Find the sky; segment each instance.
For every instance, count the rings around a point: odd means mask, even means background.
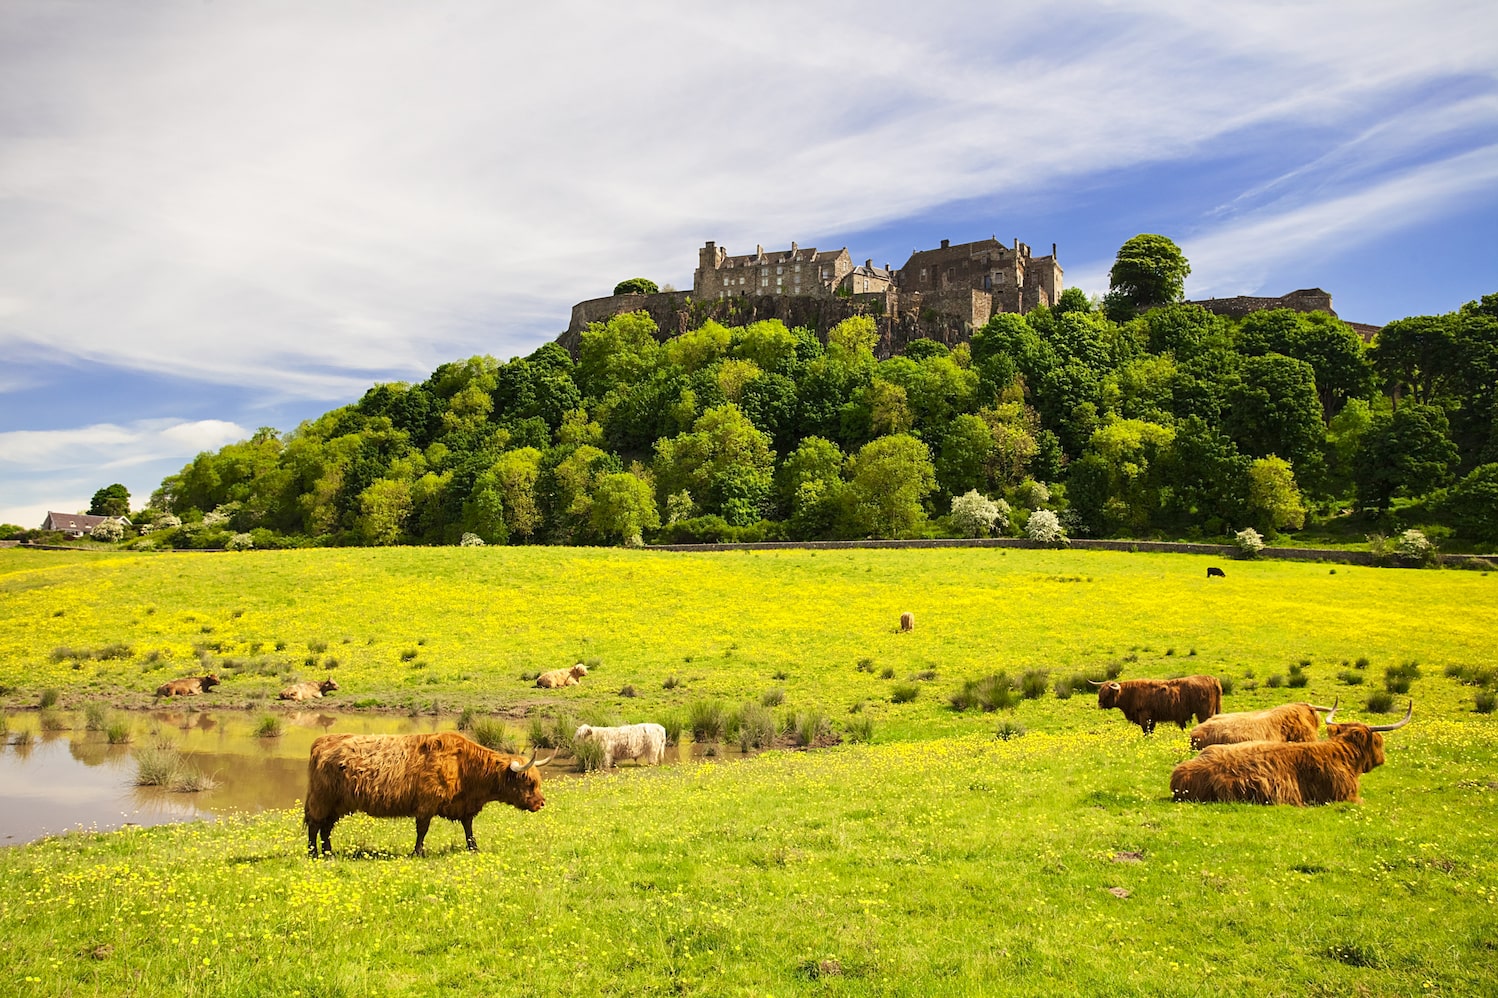
[[[47,511],[82,511],[98,488],[122,482],[137,506],[196,455],[272,427],[284,432],[387,381],[421,381],[440,363],[486,353],[501,360],[528,353],[566,329],[572,303],[609,294],[619,279],[641,276],[689,290],[699,247],[711,239],[733,254],[800,244],[900,266],[913,250],[990,237],[1058,252],[1067,285],[1101,294],[1117,247],[1139,232],[1172,237],[1190,260],[1189,299],[1326,288],[1342,318],[1369,323],[1449,311],[1498,287],[1498,12],[1492,2],[1251,2],[1062,0],[1050,4],[757,2],[753,4],[405,2],[0,0],[0,522],[38,527]]]

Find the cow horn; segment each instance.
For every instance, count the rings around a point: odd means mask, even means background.
[[[527,771],[534,765],[536,750],[533,746],[529,757],[523,765],[520,765],[518,759],[511,761],[509,768],[514,772],[519,773]]]
[[[558,753],[554,751],[552,755],[545,760],[535,763],[535,766],[540,767],[544,767],[550,764],[556,757]]]
[[[1319,706],[1314,704],[1309,705],[1314,711],[1326,713],[1330,714],[1335,712],[1339,703],[1340,695],[1338,694],[1332,707]]]
[[[1329,724],[1333,723],[1336,711],[1336,703],[1334,703],[1333,709],[1328,713],[1324,719],[1325,723]]]
[[[1101,681],[1094,681],[1089,679],[1088,681],[1091,685],[1098,686],[1102,686],[1106,684]]]
[[[1396,730],[1409,723],[1412,716],[1413,702],[1411,698],[1405,717],[1401,721],[1385,725],[1369,726],[1371,731],[1380,732],[1386,732]]]

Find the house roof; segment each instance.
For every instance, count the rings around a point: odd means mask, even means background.
[[[74,529],[89,532],[102,523],[108,520],[117,520],[129,524],[128,518],[78,513],[64,513],[48,511],[41,528],[47,530],[65,530]]]

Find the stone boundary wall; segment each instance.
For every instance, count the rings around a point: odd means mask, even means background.
[[[940,539],[719,543],[646,545],[645,550],[674,552],[803,549],[819,550],[895,548],[929,549],[942,548],[979,548],[1056,549],[1044,543],[1023,538],[989,538],[975,539],[944,538]],[[1102,550],[1138,553],[1164,552],[1213,555],[1226,560],[1241,560],[1234,545],[1178,542],[1070,539],[1065,550]],[[1377,564],[1371,552],[1330,549],[1267,547],[1258,554],[1260,558],[1373,566]],[[1487,567],[1498,559],[1498,555],[1446,554],[1437,557],[1442,566],[1461,567],[1474,562],[1476,567]]]

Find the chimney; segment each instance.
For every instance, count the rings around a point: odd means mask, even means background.
[[[792,240],[791,245],[791,255],[793,260],[797,252],[798,247],[796,242]]]
[[[941,239],[941,248],[945,249],[949,248],[950,244],[949,239]]]
[[[1057,244],[1053,242],[1051,258],[1054,260],[1057,257]]]
[[[762,244],[756,244],[756,258],[763,258],[764,254]]]
[[[866,260],[865,267],[869,270],[873,270],[872,260],[871,258]]]

